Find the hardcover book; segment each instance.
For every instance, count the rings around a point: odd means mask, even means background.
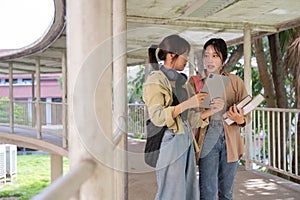
[[[264,97],[260,94],[253,98],[249,95],[247,96],[237,104],[237,108],[242,109],[243,109],[244,116],[246,114],[247,114],[257,107],[264,99]],[[225,113],[223,116],[225,120],[225,122],[229,125],[233,124],[234,122],[233,120],[229,119]]]

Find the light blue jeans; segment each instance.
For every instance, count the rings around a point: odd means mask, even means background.
[[[192,134],[188,126],[184,123],[185,134],[181,134],[175,135],[171,129],[167,129],[163,138],[162,142],[159,156],[156,167],[156,173],[158,189],[155,200],[199,200],[199,190],[197,182],[195,157]]]
[[[228,163],[227,160],[226,142],[225,141],[224,129],[222,121],[216,121],[212,120],[209,125],[204,142],[203,148],[211,149],[204,157],[200,155],[199,164],[199,178],[200,196],[200,200],[215,200],[218,192],[218,200],[232,200],[233,185],[238,165],[238,161]],[[216,138],[218,140],[216,142],[212,142],[212,138]],[[207,146],[208,143],[213,144],[213,147]],[[218,137],[214,137],[217,133]],[[213,135],[213,137],[209,137]],[[203,151],[206,152],[206,150]]]

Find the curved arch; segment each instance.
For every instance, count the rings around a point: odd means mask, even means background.
[[[28,56],[33,54],[38,53],[46,49],[47,48],[60,37],[65,28],[65,14],[66,8],[65,10],[66,5],[64,0],[52,0],[54,1],[55,11],[53,23],[52,25],[46,34],[39,40],[30,45],[24,47],[19,49],[8,50],[4,52],[0,56],[0,61],[3,61],[18,58],[25,56]]]
[[[2,142],[10,144],[15,144],[15,145],[33,149],[41,150],[47,152],[57,154],[63,156],[68,157],[68,150],[61,147],[51,143],[38,139],[24,136],[16,134],[10,133],[0,132],[1,143]]]

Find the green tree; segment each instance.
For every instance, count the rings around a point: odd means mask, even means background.
[[[130,103],[134,103],[137,98],[142,102],[142,98],[143,86],[145,79],[145,73],[144,68],[146,68],[142,65],[141,64],[138,68],[138,72],[137,72],[135,77],[131,80],[128,80],[128,102]]]
[[[0,123],[9,123],[9,111],[10,113],[9,104],[9,98],[0,98]],[[23,120],[28,118],[29,117],[25,116],[26,112],[25,113],[23,107],[15,103],[14,104],[14,119],[15,123],[22,125],[31,125],[25,120]]]
[[[292,85],[291,89],[292,93],[291,97],[295,96],[295,107],[299,109],[300,107],[300,67],[299,69],[300,63],[300,27],[297,27],[297,28],[290,30],[290,37],[291,39],[289,44],[288,44],[284,59],[285,68],[287,72],[287,73],[292,79]],[[298,164],[297,162],[298,170],[299,172],[300,168],[300,156],[298,152],[298,158],[297,156]],[[297,140],[298,145],[297,147],[297,151],[300,152],[300,137],[298,137]],[[297,159],[293,159],[293,171],[296,171],[295,167],[296,165],[295,160]],[[298,120],[297,129],[298,130],[300,130],[300,120]],[[299,179],[298,182],[299,184]]]

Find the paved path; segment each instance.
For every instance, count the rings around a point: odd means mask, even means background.
[[[36,128],[32,128],[24,126],[24,128],[16,127],[14,129],[14,133],[9,133],[10,131],[10,130],[9,126],[0,125],[0,132],[5,133],[12,134],[14,134],[27,137],[36,139],[37,137],[37,133],[35,129]],[[41,140],[61,147],[62,145],[62,141],[61,130],[52,130],[45,132],[43,129],[42,133],[42,137]]]
[[[300,185],[288,181],[269,174],[256,171],[246,171],[242,166],[239,167],[235,181],[234,192],[233,198],[236,200],[292,200],[300,199]],[[129,164],[128,166],[130,171],[129,176],[129,200],[152,200],[154,199],[157,187],[156,182],[155,172],[145,165],[144,161],[142,156],[136,156],[139,154],[129,154]],[[138,140],[130,139],[128,141],[128,150],[131,152],[142,152],[144,147],[145,143]]]
[[[36,130],[32,129],[18,128],[14,128],[14,133],[10,133],[10,130],[8,126],[0,126],[0,142],[17,145],[17,146],[41,150],[47,152],[54,153],[59,155],[66,156],[68,155],[68,150],[62,147],[62,138],[59,134],[62,132],[58,130],[55,130],[51,131],[51,135],[49,130],[47,133],[43,132],[41,136],[41,139],[37,139],[37,134]]]

